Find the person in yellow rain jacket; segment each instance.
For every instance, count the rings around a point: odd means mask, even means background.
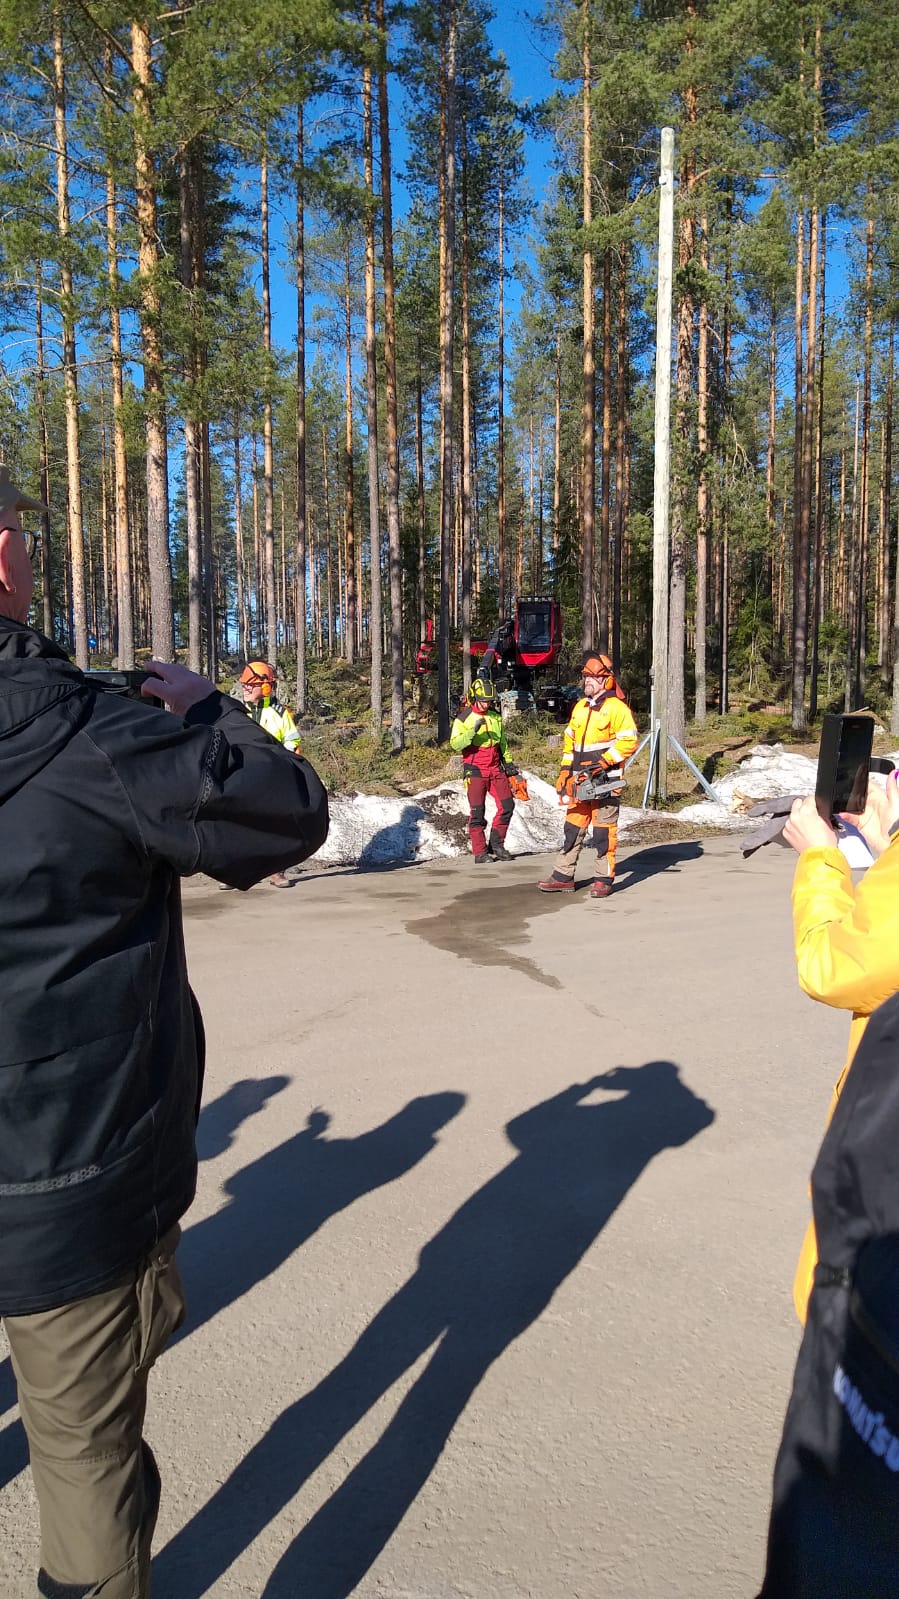
[[[292,712],[276,698],[276,672],[270,664],[261,660],[250,660],[241,674],[240,680],[248,715],[291,753],[301,755],[301,738]],[[277,873],[268,880],[275,887],[290,887],[290,880],[282,873]]]
[[[870,1015],[899,989],[899,786],[895,772],[887,779],[886,792],[872,784],[863,816],[846,818],[859,828],[876,859],[855,888],[846,857],[838,850],[835,830],[819,815],[814,796],[795,801],[783,838],[799,852],[792,893],[795,947],[800,987],[812,998],[852,1013],[847,1059],[831,1100],[831,1115]],[[817,1258],[814,1224],[810,1222],[804,1239],[793,1287],[794,1306],[804,1324]]]
[[[589,651],[583,663],[584,697],[577,702],[565,732],[561,770],[557,785],[561,802],[566,808],[562,851],[557,855],[551,875],[537,885],[542,892],[574,892],[577,861],[591,822],[597,857],[594,880],[590,892],[591,898],[603,898],[611,894],[614,884],[620,790],[596,799],[579,796],[579,783],[585,778],[603,779],[611,772],[620,769],[636,750],[638,738],[635,720],[621,693],[609,657]]]

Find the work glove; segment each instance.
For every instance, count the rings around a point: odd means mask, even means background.
[[[566,767],[561,770],[555,786],[557,792],[560,796],[564,796],[568,790],[570,778],[570,770]]]
[[[520,770],[515,764],[508,761],[503,762],[503,770],[506,776],[520,776]]]

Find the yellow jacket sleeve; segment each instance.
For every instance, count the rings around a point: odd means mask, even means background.
[[[622,701],[616,698],[610,704],[610,731],[614,742],[605,752],[606,759],[612,764],[618,765],[627,761],[634,752],[638,742],[636,725],[629,707]]]
[[[477,729],[472,725],[475,719],[473,712],[464,718],[458,716],[453,723],[450,738],[450,747],[454,752],[461,753],[469,746],[476,734]]]
[[[301,750],[301,737],[294,717],[291,711],[285,708],[282,714],[283,735],[282,740],[284,746],[294,754],[299,754]]]
[[[892,844],[867,871],[857,889],[853,888],[849,864],[837,848],[816,848],[803,851],[797,864],[792,894],[796,956],[800,986],[808,995],[822,1002],[867,1016],[899,989],[899,839]]]

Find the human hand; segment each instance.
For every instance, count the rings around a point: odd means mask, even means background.
[[[864,811],[858,816],[841,812],[840,820],[852,825],[862,834],[874,855],[880,856],[890,843],[890,829],[899,819],[899,775],[894,771],[887,777],[885,790],[872,782],[869,787]]]
[[[216,690],[216,685],[210,680],[192,672],[188,668],[176,663],[166,663],[152,660],[147,663],[147,671],[152,674],[141,686],[141,697],[161,700],[175,713],[183,715],[194,705],[205,699]]]
[[[835,831],[819,814],[815,797],[808,796],[794,801],[783,831],[784,840],[800,853],[809,848],[837,848],[837,836]]]

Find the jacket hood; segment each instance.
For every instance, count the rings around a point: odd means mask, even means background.
[[[0,616],[0,805],[45,766],[73,736],[90,701],[90,692],[81,673],[54,642],[9,618]]]

